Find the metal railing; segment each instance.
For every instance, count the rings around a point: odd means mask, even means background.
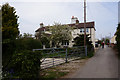
[[[77,47],[67,48],[53,48],[39,49],[33,49],[33,51],[40,51],[42,54],[43,58],[41,60],[42,64],[41,65],[41,69],[43,69],[51,67],[64,63],[77,59],[78,59],[84,56],[87,56],[87,47],[81,46],[75,46]]]

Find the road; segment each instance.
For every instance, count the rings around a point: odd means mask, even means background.
[[[66,77],[67,78],[118,78],[118,58],[115,53],[114,50],[106,46],[105,47],[104,49],[100,48],[95,54],[95,56],[88,60],[82,68],[78,70],[74,73]]]

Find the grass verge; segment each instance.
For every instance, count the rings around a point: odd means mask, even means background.
[[[41,79],[44,80],[54,80],[59,78],[69,73],[64,71],[63,71],[60,69],[56,67],[54,67],[52,68],[46,69],[41,71],[42,75],[41,73]]]

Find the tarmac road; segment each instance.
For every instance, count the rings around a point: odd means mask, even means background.
[[[118,78],[118,58],[112,48],[110,48],[106,46],[105,47],[104,49],[100,48],[95,54],[95,56],[90,59],[89,60],[83,67],[74,73],[65,78]]]

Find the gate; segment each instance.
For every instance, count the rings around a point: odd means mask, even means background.
[[[87,56],[87,47],[81,46],[76,46],[78,47],[66,48],[53,48],[39,49],[33,49],[33,51],[40,51],[42,54],[43,58],[41,60],[42,64],[41,65],[41,69],[43,69],[55,66],[63,63],[71,61],[77,59],[79,59],[84,56]]]

